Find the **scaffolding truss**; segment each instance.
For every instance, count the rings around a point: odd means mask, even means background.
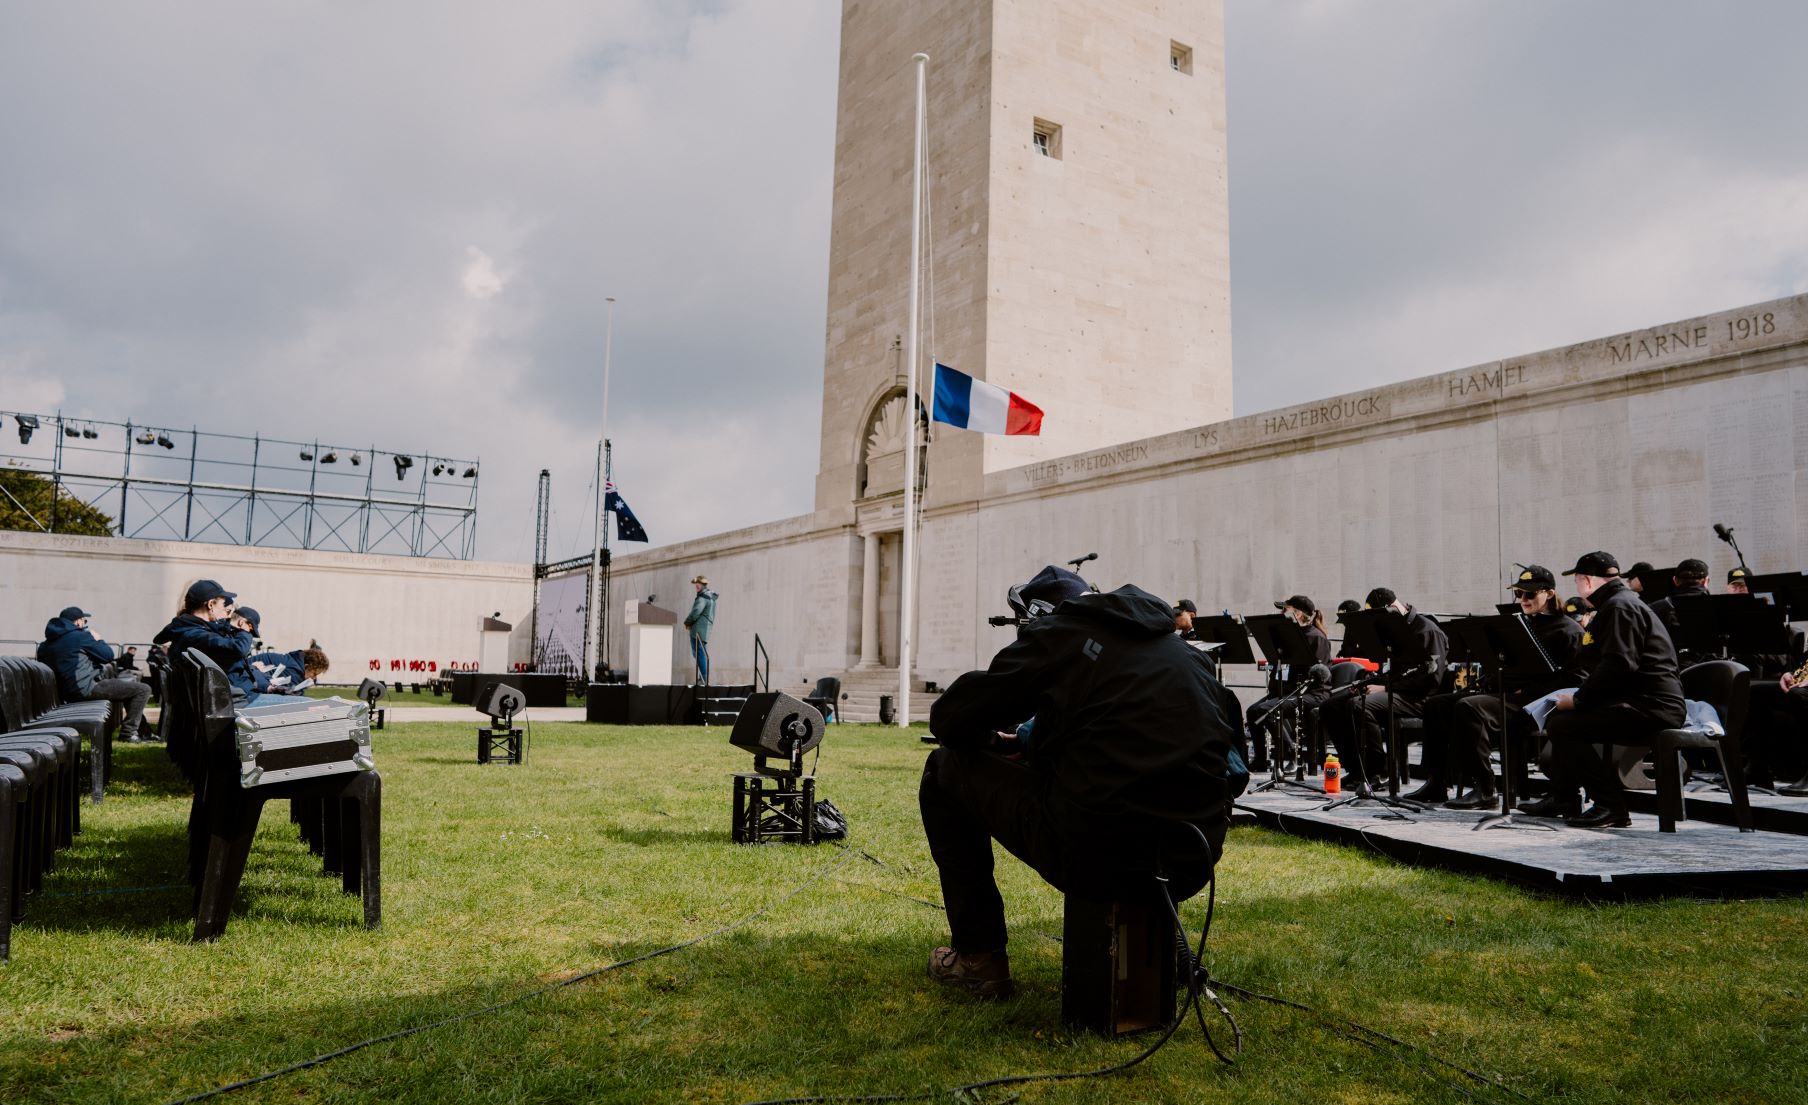
[[[63,505],[76,500],[111,517],[114,536],[251,546],[467,559],[475,555],[479,462],[474,459],[189,430],[0,410],[0,467],[39,475],[54,488],[47,508],[31,509],[0,488],[25,519],[25,528],[56,534]]]

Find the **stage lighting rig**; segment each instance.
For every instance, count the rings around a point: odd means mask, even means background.
[[[299,459],[304,462],[313,462],[315,458],[314,453],[308,449],[304,448],[299,451]]]
[[[445,465],[442,463],[436,463],[433,468],[432,471],[433,476],[438,477],[444,473],[445,469]]]
[[[412,467],[414,462],[412,456],[397,455],[393,458],[396,474],[396,478],[400,481],[406,478],[406,471]]]
[[[361,466],[363,459],[361,454],[354,452],[350,459],[351,464],[354,466]]]
[[[167,432],[159,432],[155,439],[156,444],[168,450],[173,450],[176,444]]]
[[[150,429],[145,429],[133,438],[137,443],[143,445],[151,445],[156,443],[156,437]]]
[[[81,436],[86,439],[98,439],[100,435],[98,430],[93,423],[89,423],[81,429]]]
[[[40,421],[36,416],[27,414],[18,414],[14,415],[18,428],[19,440],[21,444],[29,444],[33,434],[40,426]]]
[[[336,451],[330,450],[321,457],[321,463],[326,464],[336,463],[338,459]]]
[[[64,424],[63,432],[66,437],[77,438],[82,436],[82,431],[72,423]]]
[[[463,478],[470,479],[476,478],[478,474],[478,470],[476,466],[467,467],[463,474]]]

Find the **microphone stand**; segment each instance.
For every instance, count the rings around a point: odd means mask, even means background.
[[[1279,702],[1269,714],[1264,716],[1263,721],[1291,710],[1295,718],[1295,761],[1296,773],[1294,778],[1288,778],[1282,766],[1282,757],[1277,749],[1270,751],[1270,778],[1252,789],[1247,793],[1255,794],[1284,786],[1293,786],[1322,798],[1322,789],[1304,782],[1304,768],[1305,750],[1301,745],[1301,737],[1298,732],[1299,708],[1305,694],[1318,684],[1309,678],[1303,680]]]
[[[1388,808],[1390,812],[1378,816],[1385,819],[1412,820],[1399,810],[1423,813],[1426,807],[1399,797],[1399,773],[1391,768],[1397,748],[1398,736],[1394,687],[1396,676],[1393,667],[1393,645],[1383,639],[1382,644],[1388,654],[1384,684],[1387,696],[1386,710],[1387,744],[1386,754],[1390,764],[1388,792],[1385,796],[1373,793],[1364,749],[1364,737],[1360,717],[1356,722],[1355,743],[1359,765],[1363,772],[1363,780],[1356,792],[1348,797],[1337,799],[1321,807],[1321,811],[1329,811],[1361,801],[1372,801]],[[1360,704],[1354,704],[1351,709],[1360,711]],[[1402,768],[1405,761],[1400,757]]]
[[[1716,527],[1718,536],[1733,548],[1739,561],[1740,567],[1746,570],[1749,577],[1750,571],[1733,535],[1734,530],[1730,527]]]

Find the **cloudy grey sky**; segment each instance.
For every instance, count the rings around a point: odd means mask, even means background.
[[[555,557],[584,547],[607,295],[617,295],[611,423],[618,482],[659,544],[808,511],[814,497],[840,4],[830,0],[608,0],[507,6],[438,3],[69,5],[0,0],[0,406],[483,457],[480,556],[529,559],[535,474],[553,470]],[[1796,2],[1227,0],[1236,409],[1241,414],[1808,289],[1807,6]]]

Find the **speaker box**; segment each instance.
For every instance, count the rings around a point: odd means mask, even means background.
[[[595,723],[618,724],[629,724],[629,712],[630,687],[624,684],[593,683],[588,686],[585,697],[586,711],[586,721]]]
[[[754,754],[789,759],[794,747],[799,754],[808,752],[821,742],[824,732],[824,719],[819,710],[799,699],[781,692],[763,692],[750,695],[738,715],[730,735],[730,743]]]
[[[677,725],[693,723],[696,708],[694,687],[689,685],[655,685],[647,686],[631,685],[628,689],[628,724],[641,725]]]

